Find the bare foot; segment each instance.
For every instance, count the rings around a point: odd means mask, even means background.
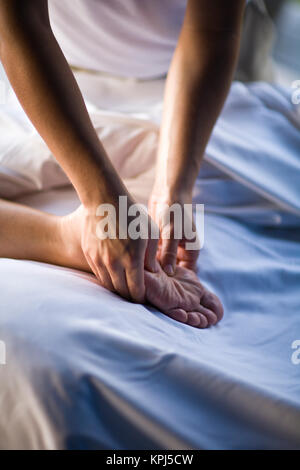
[[[55,216],[10,202],[0,200],[0,257],[7,257],[17,259],[27,259],[55,264],[92,272],[81,247],[82,221],[82,208],[80,207],[70,215],[63,217]],[[158,265],[159,272],[155,273],[145,272],[146,297],[147,301],[174,319],[201,328],[216,323],[223,316],[223,309],[218,299],[201,285],[196,275],[185,268],[178,267],[173,277],[168,277]]]
[[[170,277],[160,268],[159,273],[151,273],[145,270],[146,297],[148,301],[164,313],[176,320],[199,328],[205,328],[215,324],[223,318],[223,307],[217,296],[207,290],[200,282],[196,274],[192,271],[182,267],[177,266],[174,277]]]
[[[180,322],[199,328],[205,328],[215,324],[223,318],[223,308],[219,298],[206,289],[200,282],[196,274],[192,271],[182,267],[177,266],[174,276],[170,277],[159,266],[159,270],[156,274],[145,270],[146,298],[148,302],[170,317]],[[64,252],[68,254],[69,261],[68,266],[90,271],[89,266],[83,254],[81,247],[81,210],[80,207],[75,212],[65,217],[61,217],[60,231],[64,246]]]

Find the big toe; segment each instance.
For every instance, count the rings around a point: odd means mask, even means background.
[[[221,320],[223,318],[224,312],[223,306],[218,297],[214,294],[208,291],[206,291],[203,295],[201,299],[201,305],[210,311],[216,316],[217,320],[217,322]]]

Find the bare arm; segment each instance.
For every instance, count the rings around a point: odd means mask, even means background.
[[[181,32],[168,75],[165,92],[163,117],[160,136],[157,165],[156,179],[153,191],[153,201],[161,199],[170,204],[174,202],[191,202],[193,188],[208,140],[226,98],[232,79],[239,48],[239,43],[245,0],[189,0]],[[162,255],[162,265],[175,264],[176,258],[177,245],[172,239],[165,243]]]
[[[144,300],[144,261],[148,269],[155,269],[156,241],[149,243],[145,240],[109,240],[102,242],[101,248],[95,234],[95,228],[97,223],[96,210],[101,203],[110,203],[117,207],[119,195],[128,195],[130,204],[133,202],[100,143],[89,117],[81,94],[74,77],[60,48],[52,32],[49,20],[47,0],[0,0],[0,56],[10,81],[26,113],[74,185],[83,204],[82,217],[82,248],[93,271],[106,287],[119,293],[125,297],[140,301]]]
[[[121,182],[113,168],[93,128],[81,94],[71,70],[52,32],[49,21],[47,0],[0,0],[0,56],[10,81],[22,106],[32,122],[72,181],[83,203],[89,206],[95,200],[99,201],[107,195],[106,181],[110,186],[113,179],[121,192]]]

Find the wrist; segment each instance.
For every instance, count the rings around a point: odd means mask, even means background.
[[[130,198],[130,196],[122,181],[114,171],[105,171],[101,170],[100,172],[95,171],[94,175],[89,180],[87,185],[82,188],[79,194],[79,197],[85,209],[94,210],[101,204],[109,203],[114,205],[116,208],[119,201],[119,196],[126,196]]]
[[[193,187],[192,183],[189,187],[172,187],[166,188],[158,184],[154,184],[151,195],[151,199],[155,201],[155,199],[161,203],[172,204],[177,202],[182,204],[187,203],[192,203]]]

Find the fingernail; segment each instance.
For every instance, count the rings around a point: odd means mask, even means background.
[[[174,270],[172,265],[169,264],[165,266],[164,269],[165,273],[169,275],[173,275],[174,274]]]

